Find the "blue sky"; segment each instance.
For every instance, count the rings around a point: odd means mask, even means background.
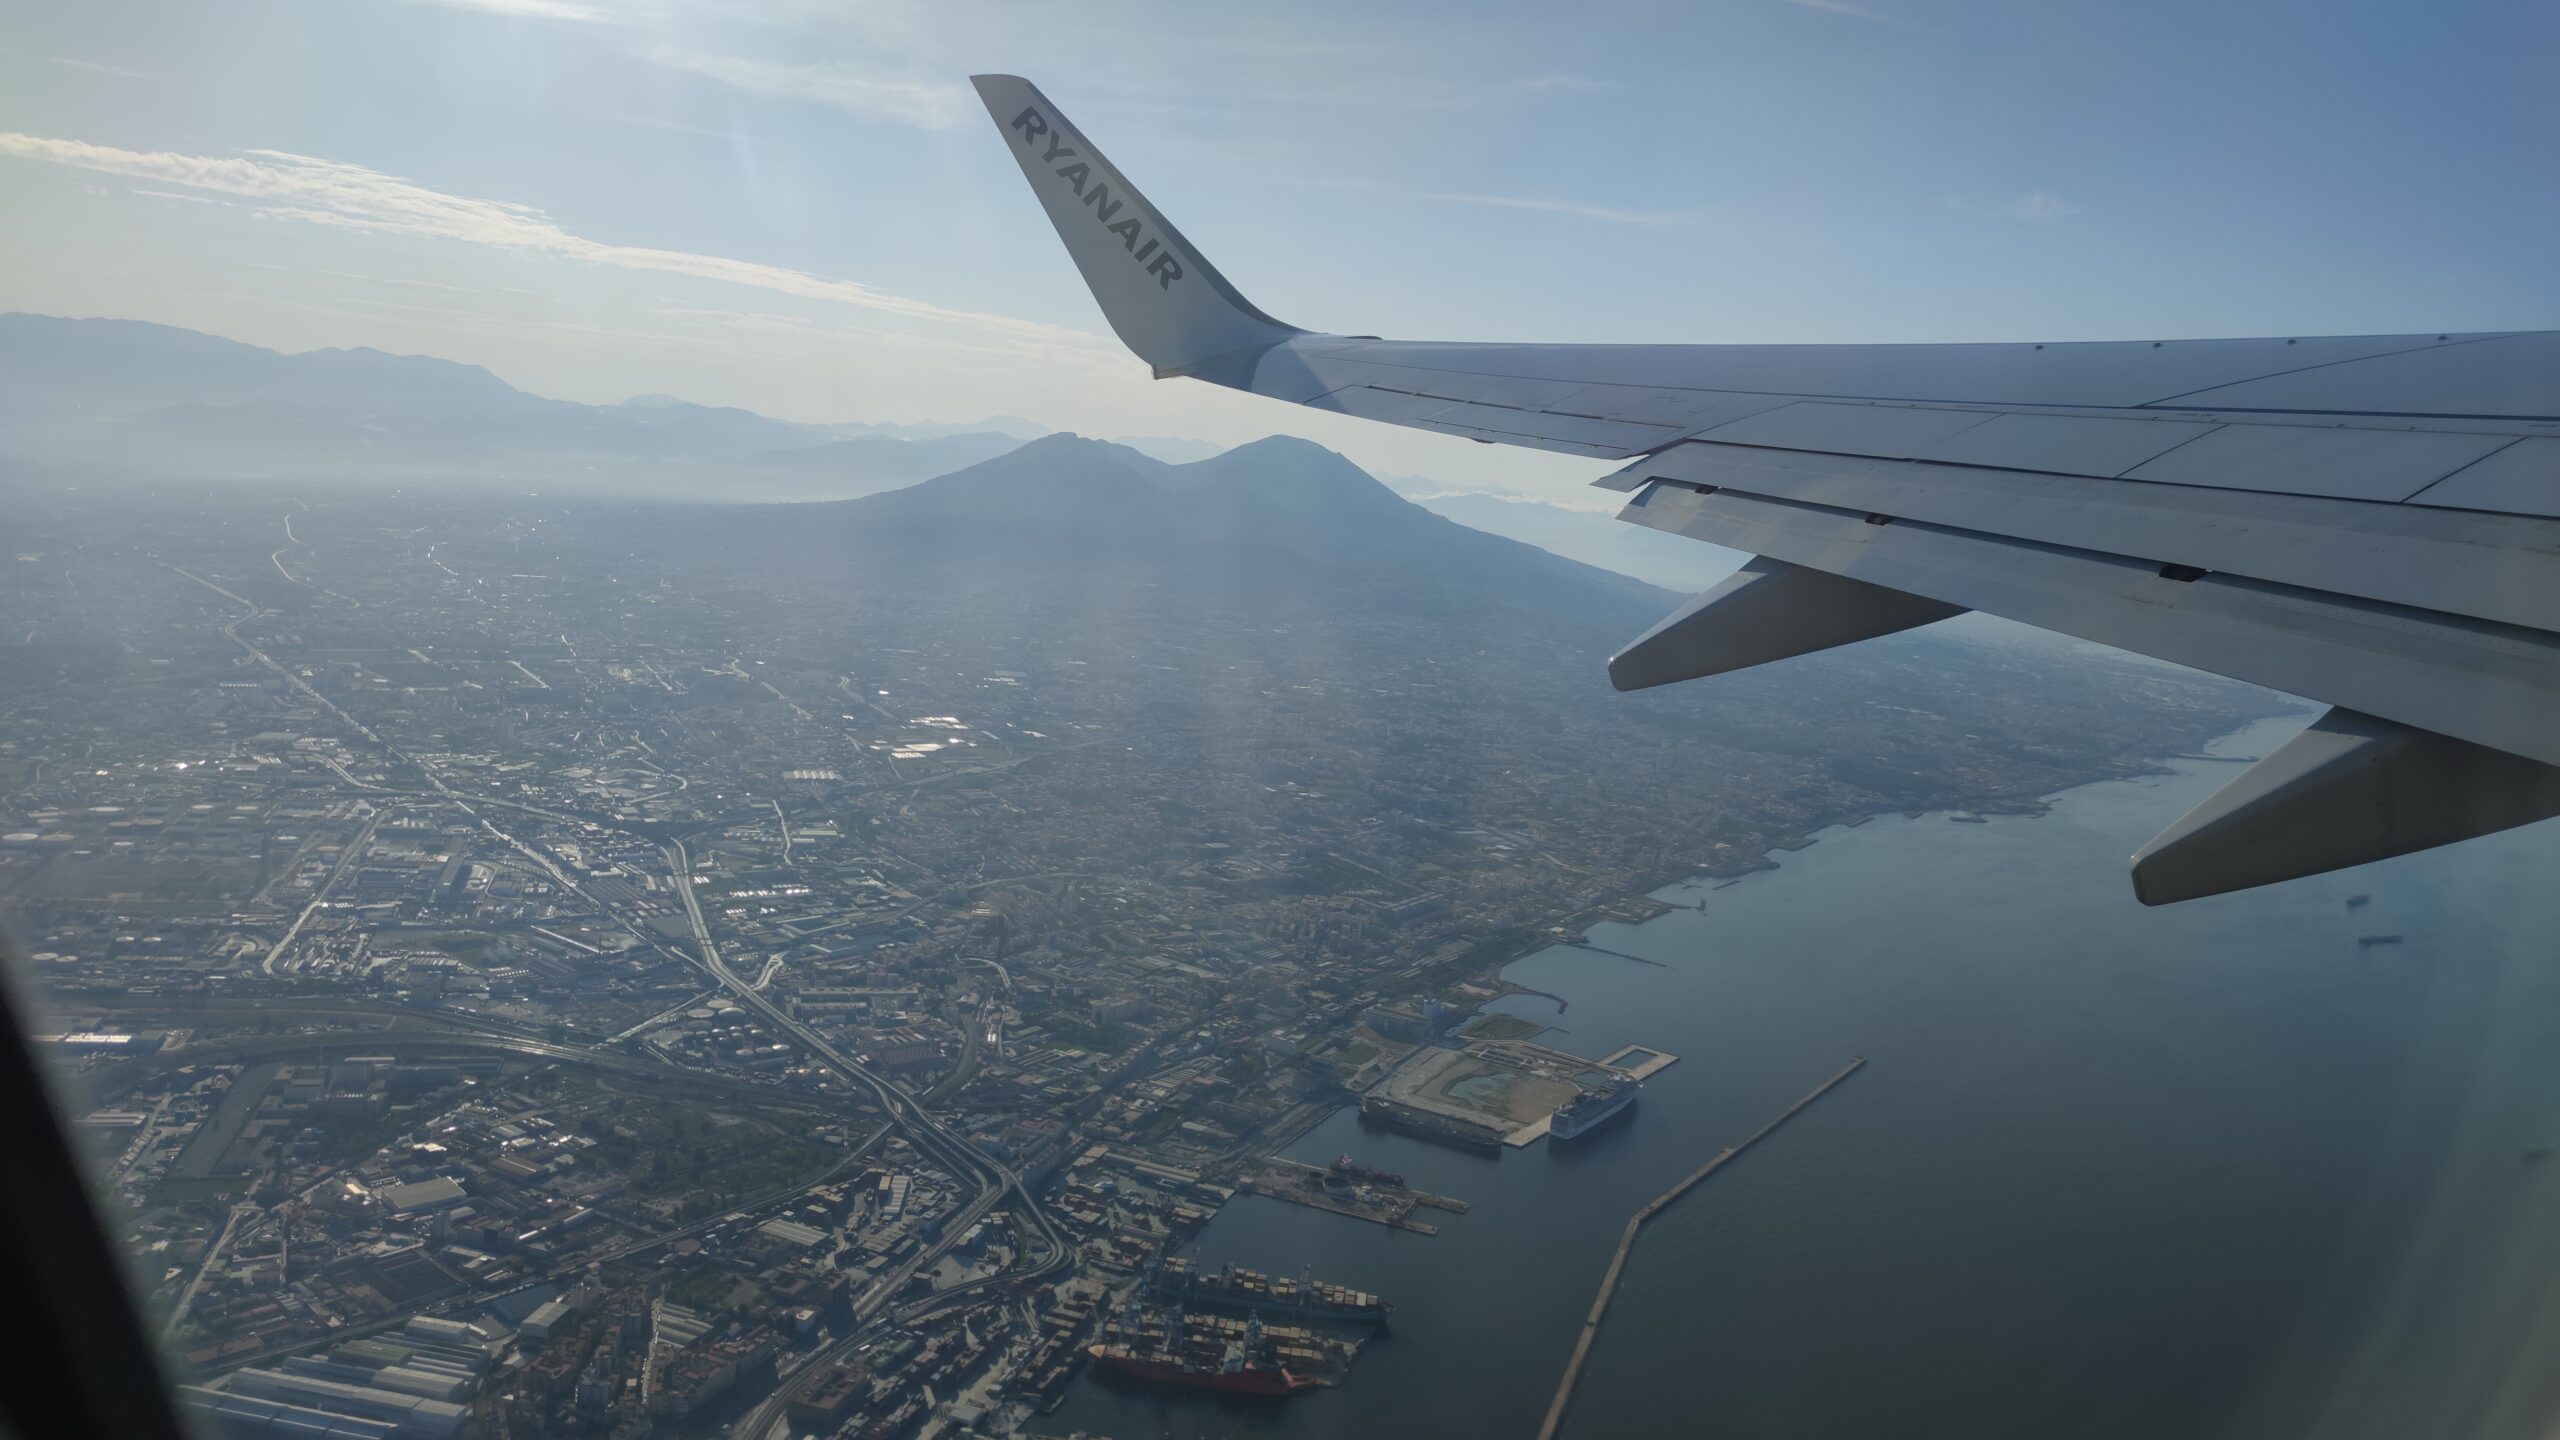
[[[0,308],[161,320],[285,348],[361,344],[472,360],[535,392],[601,402],[655,390],[802,419],[966,418],[1004,411],[1091,433],[1313,436],[1378,469],[1561,494],[1602,467],[1355,424],[1146,375],[1115,347],[964,78],[985,69],[1029,75],[1263,308],[1298,325],[1399,337],[1588,341],[1867,341],[2114,338],[2560,326],[2560,6],[2537,3],[2066,4],[2045,0],[1729,0],[1683,4],[816,3],[796,0],[20,0],[0,32]]]

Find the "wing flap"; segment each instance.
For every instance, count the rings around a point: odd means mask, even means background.
[[[2430,848],[2560,815],[2560,769],[2497,751],[2335,708],[2144,846],[2132,859],[2135,891],[2144,904],[2159,905],[2281,881]]]
[[[2409,499],[2413,505],[2487,511],[2560,518],[2560,437],[2526,437],[2439,481]]]
[[[2511,435],[2325,428],[2295,425],[2230,424],[2128,471],[2130,480],[2391,502],[2407,499],[2449,475],[2514,442]]]
[[[1993,614],[2295,694],[2308,694],[2403,723],[2560,765],[2560,636],[2222,574],[2174,579],[2152,560],[1721,490],[1706,493],[1663,483],[1642,491],[1621,517],[1750,553]]]
[[[1700,437],[1722,443],[1839,453],[1893,459],[1908,458],[1990,422],[1993,411],[1802,401],[1705,430]]]
[[[2102,478],[2117,476],[2214,430],[2212,423],[2163,419],[2049,415],[2011,412],[2001,414],[1919,451],[1913,458],[1952,464]]]
[[[2125,555],[2152,565],[2173,564],[2527,628],[2550,629],[2560,613],[2560,522],[2237,490],[2131,484],[2079,477],[1729,446],[1693,440],[1636,461],[1609,482],[1622,490],[1661,480],[1947,526],[1983,535]]]

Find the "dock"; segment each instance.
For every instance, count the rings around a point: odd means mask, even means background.
[[[1719,1153],[1642,1208],[1629,1220],[1590,1309],[1538,1435],[1538,1440],[1555,1440],[1600,1327],[1611,1304],[1634,1245],[1643,1228],[1671,1204],[1862,1068],[1865,1057],[1857,1057],[1745,1139]]]
[[[1437,1225],[1414,1217],[1414,1210],[1426,1207],[1463,1215],[1469,1207],[1466,1201],[1407,1188],[1363,1184],[1340,1193],[1324,1184],[1328,1171],[1323,1167],[1277,1157],[1265,1157],[1238,1176],[1238,1187],[1252,1193],[1424,1235],[1437,1235]]]
[[[1615,1070],[1631,1079],[1640,1081],[1677,1062],[1679,1056],[1652,1046],[1629,1043],[1596,1064],[1601,1067]],[[1549,1114],[1517,1127],[1503,1137],[1503,1145],[1512,1148],[1523,1148],[1549,1136],[1553,1115]],[[1502,1042],[1556,1061],[1571,1062],[1576,1058],[1567,1053],[1534,1046],[1525,1041]]]
[[[1660,968],[1668,968],[1663,962],[1642,956],[1607,948],[1583,938],[1561,942],[1564,947],[1631,961]]]
[[[1679,1061],[1679,1056],[1652,1046],[1631,1044],[1622,1047],[1602,1060],[1600,1064],[1623,1072],[1636,1080],[1643,1080]]]

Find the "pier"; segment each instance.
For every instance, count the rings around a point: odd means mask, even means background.
[[[1238,1187],[1253,1193],[1424,1235],[1436,1235],[1437,1225],[1412,1217],[1417,1208],[1428,1207],[1462,1215],[1468,1208],[1468,1202],[1408,1188],[1363,1184],[1336,1191],[1325,1184],[1327,1169],[1277,1157],[1264,1157],[1238,1177]]]
[[[1611,1304],[1634,1245],[1643,1228],[1671,1204],[1722,1167],[1759,1142],[1863,1067],[1865,1057],[1857,1057],[1738,1144],[1721,1150],[1707,1162],[1640,1209],[1629,1220],[1590,1309],[1538,1435],[1538,1440],[1555,1440],[1598,1332]]]
[[[1560,942],[1566,947],[1627,960],[1659,968],[1667,968],[1663,962],[1645,957],[1607,948],[1583,938]]]
[[[1619,1070],[1635,1079],[1645,1079],[1676,1062],[1680,1057],[1654,1046],[1630,1044],[1622,1047],[1600,1061],[1601,1065]]]

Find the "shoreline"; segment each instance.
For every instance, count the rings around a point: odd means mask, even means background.
[[[2060,796],[2095,785],[2132,782],[2175,773],[2173,762],[2238,764],[2244,757],[2210,755],[2211,748],[2269,721],[2305,714],[2299,709],[2270,709],[2206,737],[2191,750],[2145,757],[2131,772],[2094,775],[2020,801],[1917,811],[1875,810],[1828,822],[1730,871],[1684,866],[1647,879],[1537,929],[1538,938],[1458,977],[1464,982],[1495,991],[1494,1001],[1525,995],[1557,1005],[1556,1017],[1540,1025],[1539,1035],[1555,1028],[1570,1002],[1555,993],[1509,981],[1506,971],[1520,963],[1555,949],[1596,950],[1587,940],[1589,930],[1603,922],[1643,925],[1679,910],[1705,908],[1703,899],[1690,905],[1660,899],[1660,892],[1680,887],[1701,887],[1711,894],[1728,889],[1753,875],[1781,868],[1776,855],[1801,853],[1832,829],[1855,829],[1891,815],[1914,821],[1935,815],[1975,817],[1970,823],[1982,823],[1993,817],[2036,819],[2049,815]],[[1357,1092],[1346,1092],[1347,1098],[1318,1106],[1311,1117],[1276,1139],[1257,1138],[1245,1153],[1272,1156],[1311,1133],[1343,1108],[1356,1104]],[[1632,908],[1653,912],[1633,921],[1622,917]],[[1489,1012],[1480,1005],[1466,1023]]]
[[[2093,785],[2134,781],[2172,774],[2175,762],[2245,765],[2259,757],[2213,755],[2210,748],[2270,721],[2318,711],[2289,707],[2270,709],[2210,735],[2185,751],[2146,756],[2132,772],[2096,775],[2066,784],[2024,800],[1995,801],[1918,810],[1873,810],[1826,822],[1800,835],[1786,837],[1746,864],[1727,868],[1684,866],[1651,878],[1538,929],[1543,936],[1570,930],[1571,940],[1545,939],[1520,949],[1470,977],[1472,982],[1498,991],[1497,998],[1546,993],[1513,984],[1504,975],[1514,965],[1558,947],[1589,950],[1588,931],[1604,922],[1642,925],[1679,909],[1704,909],[1704,903],[1682,904],[1660,899],[1660,891],[1700,885],[1712,893],[1726,889],[1756,874],[1780,869],[1780,854],[1798,854],[1818,843],[1824,833],[1834,829],[1855,829],[1891,815],[1914,821],[1941,814],[1961,823],[1985,823],[1992,818],[2042,818],[2050,814],[2058,797]],[[1634,906],[1652,908],[1654,913],[1632,922],[1606,912]]]

